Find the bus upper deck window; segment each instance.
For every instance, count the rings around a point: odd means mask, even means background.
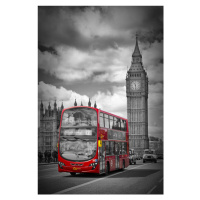
[[[104,114],[105,126],[105,128],[111,128],[109,126],[109,122],[108,115],[106,114]]]

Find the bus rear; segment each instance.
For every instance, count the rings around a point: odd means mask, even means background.
[[[77,173],[99,173],[98,157],[98,153],[97,149],[98,147],[97,140],[98,122],[97,113],[98,109],[93,108],[89,107],[84,107],[74,107],[67,109],[63,110],[61,118],[60,129],[59,133],[58,156],[58,172],[68,172],[72,174],[70,175],[74,175]]]

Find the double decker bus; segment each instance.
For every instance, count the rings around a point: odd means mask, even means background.
[[[78,106],[65,109],[62,111],[59,134],[58,149],[58,172],[69,172],[73,177],[77,173],[86,173],[107,174],[111,171],[119,169],[123,169],[129,166],[129,152],[128,123],[127,119],[114,115],[96,108],[83,106]]]

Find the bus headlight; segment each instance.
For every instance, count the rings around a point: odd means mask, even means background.
[[[96,162],[94,163],[92,163],[88,166],[92,166],[92,169],[95,169],[98,163]]]
[[[58,163],[61,169],[63,166],[65,166],[65,164],[61,162],[58,162]]]

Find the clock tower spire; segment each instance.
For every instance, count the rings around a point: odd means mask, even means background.
[[[139,48],[138,43],[138,34],[136,34],[136,42],[135,49],[132,55],[132,57],[141,57],[142,58]]]
[[[139,49],[138,40],[138,36],[136,33],[136,42],[134,51],[132,55],[132,59],[130,68],[127,72],[126,81],[126,85],[127,107],[127,116],[129,124],[129,147],[130,149],[134,149],[141,157],[143,153],[143,150],[149,148],[148,129],[148,79],[146,71],[144,70],[142,60],[142,56]]]

